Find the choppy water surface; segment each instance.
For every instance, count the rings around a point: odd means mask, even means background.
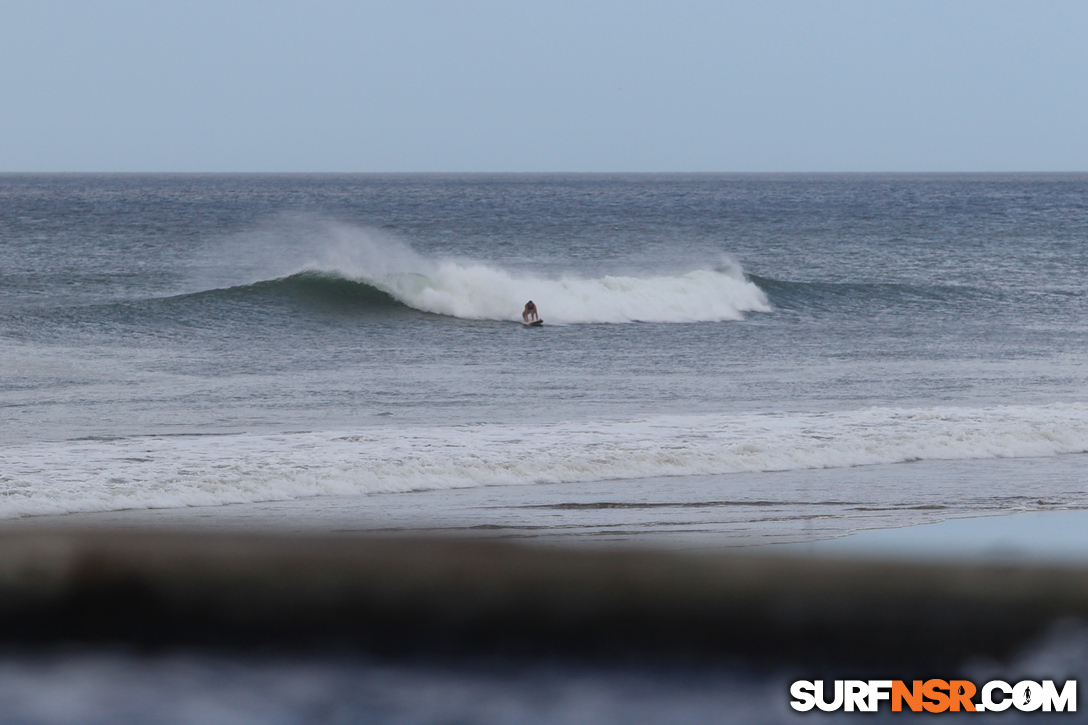
[[[933,460],[1051,457],[1088,451],[1088,284],[1088,176],[886,176],[5,176],[0,186],[0,516],[287,499],[325,494],[395,492],[452,487],[615,480],[619,496],[625,481],[665,476],[721,475]],[[527,299],[536,301],[547,326],[525,330],[517,321]],[[1063,492],[1084,485],[1064,473]]]

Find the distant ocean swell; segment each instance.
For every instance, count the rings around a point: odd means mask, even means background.
[[[1002,300],[1002,294],[996,289],[946,284],[912,284],[892,282],[833,282],[789,281],[749,274],[749,280],[763,291],[775,307],[785,309],[825,309],[838,311],[862,308],[870,309],[874,306],[891,306],[897,310],[906,307],[979,302],[984,304]]]
[[[910,409],[878,408],[843,412],[668,416],[632,420],[531,426],[488,424],[446,427],[372,428],[357,431],[128,438],[0,447],[0,517],[135,508],[163,508],[283,500],[331,494],[388,493],[488,485],[517,485],[740,472],[831,468],[910,461],[1048,456],[1088,452],[1088,404],[1061,405]]]

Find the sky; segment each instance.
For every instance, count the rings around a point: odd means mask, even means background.
[[[697,172],[1088,171],[1088,1],[1038,1],[648,0],[445,0],[214,0],[119,1],[0,0],[0,172]]]

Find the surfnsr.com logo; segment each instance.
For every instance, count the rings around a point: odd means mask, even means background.
[[[1023,712],[1076,712],[1077,680],[1066,681],[1060,690],[1053,680],[1032,681],[1026,680],[1012,684],[999,680],[989,681],[979,688],[969,680],[913,680],[910,686],[902,680],[835,680],[825,696],[824,680],[800,680],[792,683],[790,690],[792,709],[803,712],[818,709],[827,712],[842,710],[848,712],[876,712],[881,702],[888,701],[892,712],[910,711],[935,713],[950,712],[1000,712],[1012,707]]]

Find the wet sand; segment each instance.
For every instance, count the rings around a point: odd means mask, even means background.
[[[1076,495],[1043,498],[1029,485],[1032,459],[983,461],[946,461],[822,470],[435,490],[410,493],[328,496],[288,501],[164,509],[148,509],[26,517],[0,521],[0,532],[51,530],[169,531],[193,533],[255,533],[285,535],[349,535],[497,539],[537,544],[601,548],[649,548],[682,551],[714,551],[835,539],[863,530],[900,528],[962,518],[1007,515],[1018,511],[1074,508],[1083,503]],[[1047,473],[1062,481],[1078,474],[1084,457],[1072,456],[1048,460]],[[1041,476],[1036,487],[1053,491],[1055,483]]]
[[[932,562],[944,561],[1019,564],[1061,564],[1075,566],[1088,566],[1088,510],[1028,512],[1001,516],[956,519],[932,524],[863,531],[840,538],[772,548],[784,553],[853,558]]]

